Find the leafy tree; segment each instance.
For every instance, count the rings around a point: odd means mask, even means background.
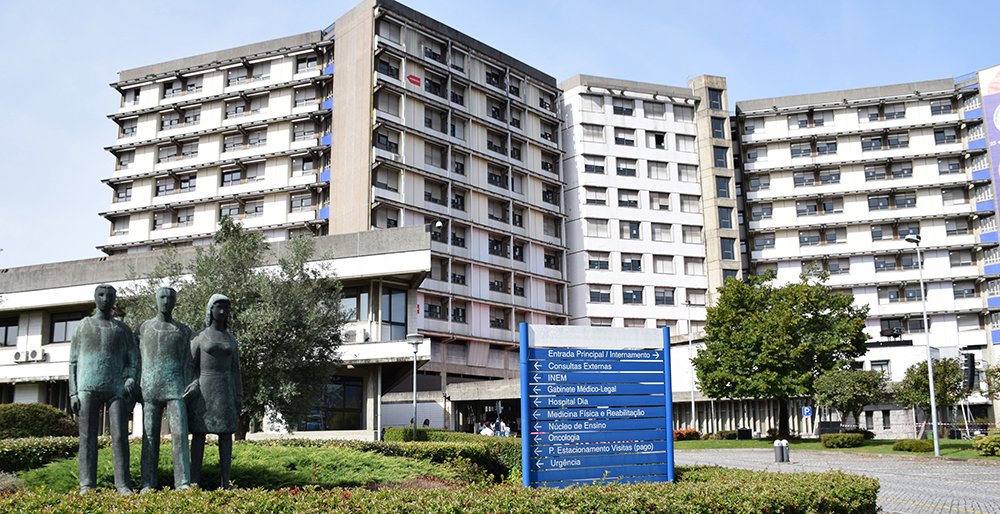
[[[291,426],[305,419],[340,364],[337,352],[346,315],[340,308],[341,284],[329,266],[308,263],[315,251],[315,242],[309,237],[295,238],[287,243],[276,267],[264,268],[271,250],[261,233],[249,233],[239,224],[224,217],[211,245],[197,248],[195,258],[186,266],[179,262],[177,252],[171,249],[164,252],[153,271],[140,278],[132,271],[133,284],[119,293],[118,315],[132,326],[155,315],[154,293],[160,286],[169,286],[179,290],[173,317],[197,331],[205,325],[205,306],[212,294],[221,293],[230,298],[232,307],[228,329],[239,341],[244,395],[238,438],[243,438],[251,420],[262,421],[267,413]]]
[[[994,401],[1000,400],[1000,366],[988,366],[985,371],[985,382],[987,387],[986,391],[982,391],[983,395]]]
[[[856,423],[860,423],[860,416],[865,406],[882,402],[885,398],[886,378],[882,372],[874,370],[865,371],[857,370],[835,369],[823,373],[814,380],[815,400],[818,405],[835,409],[840,412],[842,422],[847,419],[847,414],[852,414]]]
[[[825,287],[826,273],[814,278],[803,274],[798,282],[777,287],[771,284],[777,275],[771,269],[763,276],[752,276],[745,283],[731,278],[718,290],[721,294],[716,306],[707,308],[705,347],[694,360],[701,391],[711,398],[756,399],[778,399],[780,404],[779,435],[788,435],[788,398],[813,395],[813,381],[821,372],[839,368],[865,353],[867,336],[863,333],[868,307],[854,307],[852,295],[833,294]]]
[[[928,376],[927,361],[923,361],[910,366],[906,371],[903,380],[895,385],[893,389],[893,394],[897,402],[918,408],[924,413],[924,420],[917,438],[923,438],[927,422],[931,418],[930,405],[930,392]],[[965,387],[964,378],[958,359],[950,358],[948,359],[934,359],[933,369],[936,405],[940,408],[955,405],[969,396],[972,392]]]

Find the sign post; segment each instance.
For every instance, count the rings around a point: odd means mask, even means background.
[[[523,485],[530,487],[561,487],[571,485],[587,485],[604,480],[622,482],[674,481],[672,397],[669,350],[669,329],[628,329],[569,326],[532,326],[522,323],[520,329],[522,464]]]

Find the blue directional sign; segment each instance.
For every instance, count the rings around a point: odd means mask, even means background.
[[[565,326],[531,326],[521,323],[522,448],[523,485],[550,487],[591,484],[603,480],[626,482],[673,481],[672,393],[670,383],[669,330],[600,328]]]

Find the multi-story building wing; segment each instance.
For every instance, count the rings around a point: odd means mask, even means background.
[[[428,380],[427,389],[440,390],[451,380],[514,377],[519,369],[516,354],[508,355],[518,339],[517,323],[565,323],[563,218],[563,184],[556,99],[558,89],[553,78],[424,15],[389,0],[366,0],[337,21],[333,30],[337,71],[333,97],[333,128],[330,229],[335,232],[424,224],[431,233],[433,256],[432,274],[420,286],[418,328],[433,340],[438,359],[424,366],[420,372]]]
[[[740,136],[751,272],[776,271],[780,282],[797,280],[800,273],[829,272],[829,287],[854,294],[856,303],[870,305],[867,333],[872,337],[864,368],[888,370],[893,380],[900,380],[908,364],[921,360],[920,352],[887,347],[924,345],[923,301],[926,297],[931,339],[937,347],[953,347],[993,363],[991,328],[996,328],[995,297],[1000,296],[1000,287],[993,288],[1000,260],[994,197],[978,83],[972,77],[958,81],[951,79],[739,102],[736,107]],[[917,247],[905,238],[919,234],[926,291],[920,291]]]
[[[250,229],[264,231],[270,240],[282,240],[298,233],[326,234],[326,185],[329,179],[329,138],[330,106],[321,101],[330,94],[332,74],[330,44],[318,31],[120,72],[119,81],[111,85],[122,94],[121,108],[109,117],[119,125],[117,142],[107,149],[116,156],[116,168],[111,178],[103,180],[113,189],[111,209],[100,214],[108,219],[112,229],[107,243],[99,248],[109,254],[144,251],[168,244],[184,246],[209,242],[222,215],[238,218]]]
[[[676,332],[687,333],[691,317],[698,328],[704,324],[704,309],[699,307],[690,312],[685,303],[705,305],[708,286],[706,271],[705,219],[700,178],[696,114],[700,98],[689,89],[580,75],[559,84],[564,91],[561,102],[565,123],[564,131],[567,215],[567,233],[571,323],[596,326],[655,327],[669,326]]]

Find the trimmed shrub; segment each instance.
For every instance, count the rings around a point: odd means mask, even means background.
[[[864,438],[862,434],[856,433],[840,433],[838,434],[823,434],[821,437],[823,447],[828,448],[849,448],[858,447],[863,444]]]
[[[850,429],[848,430],[843,430],[842,433],[859,434],[863,435],[863,440],[874,440],[875,436],[874,432],[869,430],[861,429]]]
[[[934,450],[933,441],[929,440],[907,439],[902,439],[895,442],[892,447],[893,451],[901,451],[923,453],[931,452]]]
[[[59,436],[79,436],[78,425],[69,414],[49,405],[36,403],[26,404],[13,403],[9,404],[0,404],[0,439]]]
[[[682,429],[680,430],[674,430],[674,441],[701,440],[701,434],[698,430],[692,429]]]
[[[1000,435],[992,435],[988,436],[978,436],[973,439],[973,446],[974,448],[980,456],[1000,456]]]
[[[24,438],[0,440],[0,471],[7,472],[18,472],[40,467],[55,460],[72,457],[77,453],[79,446],[79,439],[75,437],[46,437],[44,438]]]
[[[723,430],[716,433],[716,438],[726,440],[733,440],[737,439],[737,431],[733,430]]]
[[[600,485],[566,488],[526,488],[507,485],[482,484],[444,489],[384,488],[374,491],[361,488],[349,489],[288,488],[274,491],[255,489],[210,492],[197,489],[190,491],[169,491],[123,498],[113,490],[102,490],[86,495],[58,494],[48,490],[20,491],[0,496],[0,512],[46,512],[52,514],[131,512],[200,512],[211,513],[250,512],[278,512],[289,514],[324,512],[339,514],[362,512],[439,512],[532,514],[542,512],[604,512],[627,513],[670,512],[709,512],[721,514],[761,514],[779,512],[877,514],[877,479],[838,472],[780,474],[746,470],[700,467],[679,467],[677,484]]]
[[[384,430],[383,441],[402,442],[409,442],[413,440],[413,427],[389,427]],[[416,441],[428,441],[428,429],[416,428]]]

